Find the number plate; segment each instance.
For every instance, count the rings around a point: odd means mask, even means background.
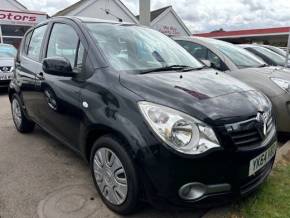
[[[257,172],[259,170],[265,166],[274,156],[276,152],[277,147],[277,143],[275,142],[273,145],[264,152],[259,155],[255,158],[250,161],[249,170],[249,176],[251,176]]]

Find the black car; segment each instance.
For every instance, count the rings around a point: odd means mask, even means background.
[[[96,188],[106,205],[118,213],[125,214],[134,211],[139,201],[143,201],[179,207],[208,206],[217,204],[252,192],[263,182],[271,170],[276,150],[276,129],[270,101],[263,94],[225,74],[205,67],[171,39],[160,33],[148,28],[126,23],[117,23],[85,18],[67,17],[55,17],[33,28],[25,34],[16,62],[16,71],[10,84],[9,93],[13,118],[17,130],[23,133],[32,132],[35,123],[78,153],[89,163]]]

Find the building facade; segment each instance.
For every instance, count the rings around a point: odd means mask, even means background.
[[[120,0],[80,0],[80,1],[56,13],[54,16],[78,16],[91,17],[101,19],[118,21],[139,24],[139,16],[135,16]],[[158,30],[163,33],[170,36],[183,35],[190,36],[191,34],[186,26],[176,13],[171,6],[169,6],[151,12],[151,22],[150,26],[154,29]]]
[[[151,27],[169,36],[189,36],[192,34],[191,33],[184,23],[171,6],[166,7],[155,10],[151,12]]]
[[[0,11],[0,43],[5,43],[14,45],[17,49],[19,47],[21,40],[26,31],[31,27],[47,19],[47,13],[29,11],[27,8],[15,0],[1,0]]]
[[[54,16],[76,16],[89,17],[107,20],[113,20],[117,21],[133,23],[137,24],[139,22],[138,21],[134,15],[121,1],[117,0],[80,0],[74,4],[56,13]]]

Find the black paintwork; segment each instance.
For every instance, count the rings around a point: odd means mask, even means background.
[[[248,149],[240,149],[236,147],[226,137],[224,124],[246,120],[256,116],[258,111],[264,111],[269,110],[269,104],[262,95],[248,86],[222,73],[212,69],[207,69],[197,72],[162,72],[146,74],[134,74],[127,72],[116,72],[109,64],[89,35],[82,21],[77,18],[54,18],[40,25],[47,24],[47,31],[43,41],[41,57],[39,61],[31,60],[25,56],[22,43],[16,63],[17,69],[14,77],[10,84],[9,95],[16,93],[20,96],[27,116],[55,137],[88,160],[92,143],[99,137],[106,134],[114,134],[122,140],[128,152],[134,160],[147,195],[147,200],[163,199],[167,202],[177,205],[192,205],[191,202],[184,202],[177,196],[178,188],[188,182],[201,182],[207,184],[230,183],[233,187],[231,193],[220,193],[224,196],[240,193],[241,185],[247,177],[249,161],[266,149],[276,140],[274,132],[268,141]],[[196,156],[180,154],[171,149],[157,138],[145,121],[138,108],[137,102],[144,100],[168,106],[184,112],[203,121],[213,127],[221,143],[221,149]],[[62,75],[59,69],[71,70],[67,62],[58,58],[53,70],[53,59],[45,59],[43,63],[50,31],[54,22],[66,23],[75,29],[85,49],[85,65],[83,70],[77,74]],[[210,201],[215,196],[209,196],[199,202]],[[88,107],[83,107],[83,102],[87,103]]]
[[[76,73],[74,73],[72,67],[70,63],[66,58],[60,57],[53,57],[51,58],[45,58],[43,61],[43,71],[48,74],[53,75],[67,77],[72,77],[76,76]]]

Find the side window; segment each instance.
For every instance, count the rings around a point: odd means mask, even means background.
[[[65,24],[57,23],[53,26],[49,41],[47,51],[47,57],[56,57],[58,56],[63,57],[69,60],[71,64],[72,67],[75,68],[81,69],[83,64],[84,48],[80,42],[79,38],[75,30],[70,26]]]
[[[223,67],[223,63],[221,59],[215,54],[209,50],[208,51],[208,59],[214,67],[218,69],[222,69]]]
[[[47,26],[48,25],[43,25],[43,26],[36,28],[33,32],[29,44],[27,52],[27,56],[32,59],[38,61],[40,57],[42,41],[43,41],[44,36]]]
[[[208,49],[207,48],[203,46],[192,42],[184,41],[178,41],[179,44],[188,51],[191,55],[200,60],[206,60],[207,58],[207,53]]]
[[[27,54],[29,45],[32,34],[33,31],[29,31],[31,32],[27,33],[27,35],[26,35],[23,47],[23,52],[26,56]]]
[[[83,61],[85,49],[84,48],[80,42],[79,40],[79,46],[78,48],[76,61],[75,66],[77,68],[80,70],[82,69],[83,65]]]

